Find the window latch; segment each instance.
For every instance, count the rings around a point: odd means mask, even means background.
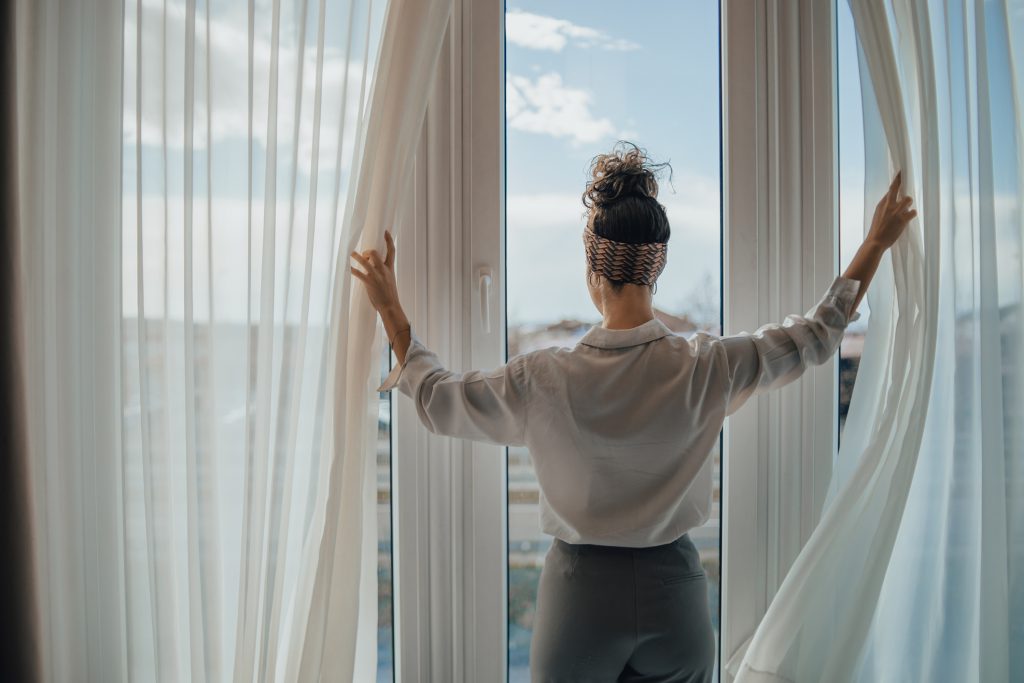
[[[490,267],[486,266],[481,266],[478,271],[478,287],[480,303],[480,315],[482,328],[484,333],[490,333],[490,299],[492,280],[492,272]]]

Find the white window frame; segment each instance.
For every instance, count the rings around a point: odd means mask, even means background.
[[[813,306],[838,271],[834,3],[817,0],[721,0],[722,58],[723,325],[726,334],[755,328]],[[493,0],[456,0],[418,150],[412,192],[404,199],[398,233],[401,298],[419,335],[453,370],[494,367],[505,361],[504,3]],[[393,524],[396,681],[505,681],[507,677],[507,463],[504,448],[431,435],[422,426],[408,397],[393,400]],[[795,384],[752,402],[726,422],[723,451],[722,664],[751,635],[784,574],[820,516],[837,442],[838,369],[834,359]],[[491,269],[490,293],[485,307],[480,268]],[[484,310],[490,315],[490,331],[484,331]]]
[[[404,221],[397,226],[399,271],[412,277],[398,281],[403,304],[420,337],[454,370],[495,367],[505,362],[504,229],[504,5],[494,0],[453,0],[451,17],[418,150],[412,191],[403,205]],[[402,396],[393,403],[394,486],[392,518],[395,555],[395,668],[397,681],[505,681],[507,674],[507,471],[504,447],[434,436],[422,428],[410,399]],[[490,269],[490,287],[482,286],[481,269]],[[484,317],[489,318],[489,331],[484,331]]]
[[[752,330],[764,323],[779,322],[789,313],[803,313],[819,299],[838,271],[838,240],[835,30],[834,3],[817,0],[722,0],[723,153],[723,329],[726,334]],[[838,370],[834,357],[796,383],[753,401],[726,422],[723,454],[722,663],[750,637],[791,564],[819,519],[832,469],[838,439]]]

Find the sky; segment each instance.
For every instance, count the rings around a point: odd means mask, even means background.
[[[717,310],[720,266],[718,3],[647,0],[637,3],[508,0],[506,18],[506,75],[508,324],[547,322],[564,318],[596,321],[598,315],[587,294],[581,233],[585,222],[581,198],[591,157],[609,151],[617,139],[626,139],[646,149],[652,160],[672,164],[672,182],[662,177],[659,199],[667,208],[672,229],[666,269],[660,278],[654,304],[674,312]]]
[[[671,163],[673,177],[662,176],[659,200],[666,206],[672,228],[667,267],[659,280],[655,306],[709,323],[719,318],[720,254],[719,6],[712,0],[645,0],[629,3],[606,0],[506,0],[506,179],[508,324],[543,323],[569,318],[598,322],[584,280],[582,193],[590,159],[624,138],[645,147],[653,161]],[[148,315],[162,314],[164,251],[167,259],[170,316],[182,316],[183,251],[184,3],[172,0],[166,4],[167,56],[162,56],[164,2],[142,0],[142,47],[136,43],[137,4],[127,3],[125,41],[124,249],[125,315],[133,315],[142,297]],[[205,319],[212,301],[219,319],[244,320],[248,285],[245,252],[247,224],[247,27],[242,4],[229,0],[212,0],[210,9],[212,230],[206,231],[206,52],[205,5],[197,12],[194,106],[193,260],[197,275],[194,293],[196,319]],[[274,204],[265,204],[271,31],[269,0],[256,0],[254,96],[253,283],[258,286],[264,212],[271,206],[276,216],[275,271],[291,275],[277,278],[275,315],[297,319],[306,251],[309,185],[314,159],[312,125],[318,3],[309,3],[305,48],[301,51],[301,2],[282,2],[277,107],[277,184]],[[363,52],[379,35],[383,13],[366,14],[367,3],[356,4],[351,55],[347,55],[348,2],[327,0],[320,152],[315,161],[319,174],[311,297],[312,325],[324,310],[329,274],[327,237],[334,189],[339,186],[343,205],[359,109],[358,97],[347,99],[343,138],[349,141],[338,172],[335,159],[344,79],[357,82],[374,67],[375,51]],[[855,247],[862,209],[863,155],[858,111],[840,126],[841,194],[857,198],[844,204],[844,220],[858,229],[842,236]],[[844,2],[840,2],[840,99],[847,90],[842,117],[859,101],[855,58],[842,57],[844,24],[853,36]],[[168,204],[163,199],[162,129],[166,126]],[[143,296],[136,290],[139,233],[143,239]],[[141,167],[136,167],[136,141],[141,137]],[[136,68],[141,68],[142,93],[136,93]],[[213,239],[213,259],[207,259],[207,235]],[[297,169],[294,201],[291,195],[292,168]],[[289,252],[287,225],[297,236]],[[208,266],[212,266],[214,293],[210,298]],[[299,54],[305,66],[300,90]],[[171,232],[164,238],[165,210]],[[143,219],[141,232],[135,225],[139,210]],[[141,125],[136,131],[136,101]]]
[[[672,182],[662,178],[659,200],[666,205],[672,230],[667,263],[654,298],[655,306],[672,313],[687,314],[706,324],[718,318],[720,303],[720,188],[719,3],[710,1],[579,2],[572,0],[507,0],[506,43],[508,324],[540,324],[568,317],[597,323],[600,319],[587,294],[581,234],[585,221],[580,196],[585,186],[589,161],[594,155],[608,151],[617,139],[628,139],[646,149],[653,160],[672,164]],[[858,74],[852,24],[846,2],[839,2],[837,60],[840,107],[840,269],[859,246],[863,223],[863,138]]]

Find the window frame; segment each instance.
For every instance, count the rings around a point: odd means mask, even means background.
[[[819,299],[838,271],[835,5],[811,0],[721,0],[722,270],[723,333],[735,333],[806,311]],[[504,1],[455,0],[415,162],[411,192],[403,200],[398,234],[399,286],[407,314],[421,337],[453,369],[496,367],[506,359],[504,48]],[[507,681],[507,449],[431,435],[421,426],[411,401],[404,397],[392,402],[395,680]],[[819,519],[837,449],[838,366],[834,357],[795,384],[753,401],[726,421],[722,448],[721,671],[732,654],[742,648],[764,613],[783,576]],[[480,268],[490,267],[489,332],[483,327]]]
[[[416,154],[412,188],[401,209],[407,220],[397,226],[399,272],[412,275],[397,282],[408,317],[425,343],[453,369],[496,367],[505,362],[504,231],[504,3],[491,0],[453,0],[450,20]],[[395,557],[395,675],[397,681],[504,681],[507,675],[507,471],[504,447],[434,436],[420,424],[413,404],[405,397],[393,403],[394,504],[392,510]],[[480,267],[490,267],[489,332],[482,326]]]
[[[804,0],[751,3],[740,0],[723,0],[722,72],[723,76],[723,332],[730,335],[810,309],[838,273],[838,185],[836,119],[835,4]],[[723,457],[723,524],[722,663],[746,645],[788,569],[820,518],[837,448],[838,365],[834,356],[824,366],[810,370],[801,381],[759,398],[728,419],[725,427]],[[795,243],[799,249],[779,248]]]

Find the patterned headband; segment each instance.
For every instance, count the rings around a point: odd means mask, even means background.
[[[608,279],[649,286],[654,284],[667,262],[667,243],[626,243],[612,240],[596,234],[588,225],[583,234],[586,254],[591,271],[599,273]]]

